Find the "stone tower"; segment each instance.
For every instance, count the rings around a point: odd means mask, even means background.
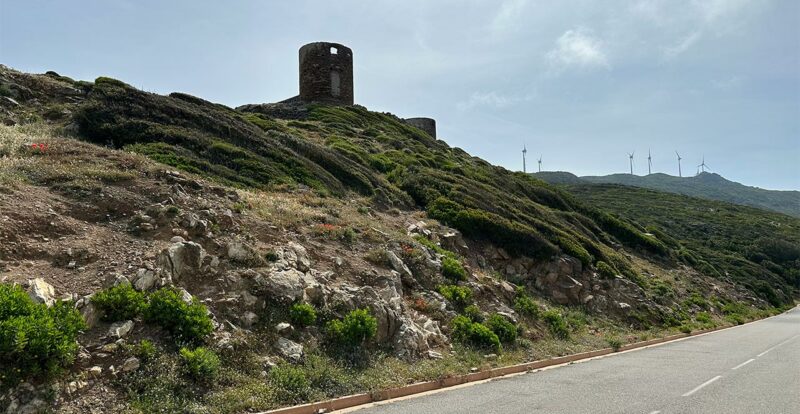
[[[353,90],[353,58],[351,49],[340,44],[324,42],[316,42],[302,46],[299,51],[300,100],[306,102],[318,102],[339,105],[354,105]]]
[[[406,123],[415,127],[429,134],[431,137],[436,138],[436,123],[434,119],[430,118],[420,117],[412,118],[403,119]]]

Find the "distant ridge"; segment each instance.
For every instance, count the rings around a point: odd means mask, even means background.
[[[800,217],[800,191],[787,191],[769,190],[748,186],[728,180],[718,174],[706,172],[690,177],[676,177],[661,173],[657,173],[644,176],[625,174],[613,174],[605,176],[589,176],[579,177],[568,172],[542,172],[531,174],[535,177],[552,184],[564,184],[569,185],[583,183],[594,183],[617,184],[652,189],[702,198],[722,201],[759,208],[782,213],[796,217]]]

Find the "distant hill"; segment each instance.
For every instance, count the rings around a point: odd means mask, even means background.
[[[543,172],[532,174],[536,177],[552,184],[568,184],[589,183],[618,184],[651,189],[709,199],[729,202],[783,213],[796,217],[800,217],[800,191],[785,191],[769,190],[748,186],[728,180],[718,174],[705,172],[693,177],[677,177],[659,173],[642,176],[626,174],[615,174],[604,176],[589,176],[579,177],[567,172]]]

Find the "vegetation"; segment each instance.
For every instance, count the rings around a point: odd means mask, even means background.
[[[439,293],[443,296],[457,308],[462,309],[471,303],[472,299],[472,292],[470,288],[456,285],[443,285],[438,287]]]
[[[486,320],[485,325],[494,333],[495,333],[500,341],[507,344],[515,342],[519,333],[516,325],[503,316],[498,314],[493,314]]]
[[[175,288],[162,288],[152,294],[144,313],[145,320],[160,326],[172,334],[178,339],[189,342],[201,342],[213,329],[212,321],[205,306],[193,298],[190,303],[183,302],[181,293]]]
[[[523,287],[518,287],[514,303],[514,309],[523,317],[531,319],[535,319],[539,317],[541,311],[539,307],[536,303],[525,291]]]
[[[327,325],[327,331],[329,336],[335,343],[346,346],[353,347],[360,345],[375,336],[377,329],[377,322],[367,309],[357,309],[350,312],[341,320],[331,320]]]
[[[317,314],[315,309],[312,305],[305,303],[294,303],[289,310],[290,321],[295,325],[302,328],[303,327],[314,325],[317,319]]]
[[[554,309],[543,312],[542,317],[543,321],[547,324],[548,329],[553,336],[560,339],[567,339],[570,335],[568,324],[560,312]]]
[[[194,350],[184,347],[179,352],[184,364],[184,368],[190,376],[197,380],[202,380],[206,381],[211,379],[216,375],[220,365],[219,357],[212,351],[203,347],[197,347]]]
[[[135,290],[130,283],[123,283],[95,293],[90,300],[98,309],[102,315],[102,319],[109,322],[119,321],[132,319],[140,314],[146,305],[146,300],[144,294]]]
[[[454,318],[452,322],[452,335],[454,339],[466,344],[479,348],[497,352],[501,352],[501,344],[498,335],[489,328],[483,324],[474,322],[465,316],[459,315]]]
[[[454,258],[449,257],[445,257],[442,261],[442,274],[447,278],[455,281],[466,280],[466,271],[458,260]]]
[[[73,361],[78,351],[76,340],[77,335],[86,328],[85,323],[70,301],[59,301],[49,308],[45,305],[35,303],[19,285],[0,284],[0,366],[4,367],[0,373],[0,390],[15,385],[19,381],[31,376],[56,374]]]

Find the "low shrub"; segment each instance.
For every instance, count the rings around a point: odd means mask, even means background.
[[[608,264],[602,261],[597,261],[596,266],[597,270],[601,277],[608,279],[613,279],[618,273]]]
[[[447,278],[456,281],[466,280],[466,271],[458,260],[450,257],[444,257],[442,264],[442,274]]]
[[[567,323],[561,314],[561,313],[556,310],[553,309],[546,311],[542,314],[542,318],[546,323],[551,334],[557,338],[564,339],[569,338],[569,329]]]
[[[289,364],[280,364],[269,370],[269,380],[272,385],[279,390],[280,396],[283,401],[290,402],[302,402],[306,400],[310,391],[310,383],[305,373],[301,368],[295,367]]]
[[[439,293],[441,294],[457,308],[463,308],[470,304],[472,299],[472,292],[470,288],[453,285],[443,285],[438,288]]]
[[[707,312],[699,312],[695,317],[696,321],[705,324],[711,324],[712,320],[711,315]]]
[[[517,295],[514,302],[514,309],[521,315],[530,319],[535,319],[539,317],[540,313],[540,309],[534,300],[525,293],[524,289],[521,287],[517,289]]]
[[[153,360],[157,354],[158,351],[155,345],[152,341],[146,339],[142,339],[136,347],[134,352],[136,356],[145,361]]]
[[[317,317],[316,311],[314,307],[307,303],[296,303],[290,308],[289,315],[292,324],[301,327],[311,326],[316,323]]]
[[[193,350],[185,347],[180,349],[180,354],[185,371],[192,377],[197,380],[207,380],[211,379],[216,375],[220,365],[219,357],[212,351],[204,347],[198,347]]]
[[[498,314],[493,314],[487,320],[485,324],[492,332],[496,334],[499,339],[502,343],[513,343],[516,341],[518,334],[518,330],[516,325],[503,316]]]
[[[613,350],[614,352],[618,352],[621,348],[622,346],[622,342],[619,338],[615,337],[610,337],[606,339],[606,340],[608,344]]]
[[[181,293],[173,288],[162,288],[152,294],[144,313],[145,320],[160,326],[181,340],[192,342],[199,342],[214,329],[206,307],[193,298],[189,304],[183,301]]]
[[[680,332],[688,334],[692,332],[692,327],[688,324],[684,324],[678,327]]]
[[[709,304],[707,300],[702,296],[698,293],[692,293],[689,298],[684,301],[685,306],[689,307],[693,305],[705,310],[709,309]]]
[[[370,313],[368,309],[357,309],[350,312],[341,320],[333,320],[328,323],[327,327],[327,331],[332,340],[340,345],[351,346],[357,346],[374,337],[377,331],[377,321]]]
[[[92,296],[91,301],[101,312],[103,320],[111,322],[133,319],[141,313],[147,303],[144,294],[134,289],[130,283],[123,283],[98,292]]]
[[[497,352],[501,352],[501,346],[499,337],[491,329],[480,323],[473,322],[465,316],[459,315],[454,318],[452,322],[453,339],[472,346]]]
[[[464,308],[463,314],[471,320],[471,321],[480,323],[484,321],[483,315],[477,305],[473,304]]]
[[[0,364],[3,368],[0,372],[0,389],[14,385],[20,380],[32,375],[57,373],[65,366],[72,363],[78,350],[76,339],[79,333],[86,329],[86,325],[81,316],[70,301],[59,301],[49,308],[45,305],[35,303],[19,285],[0,284]]]

